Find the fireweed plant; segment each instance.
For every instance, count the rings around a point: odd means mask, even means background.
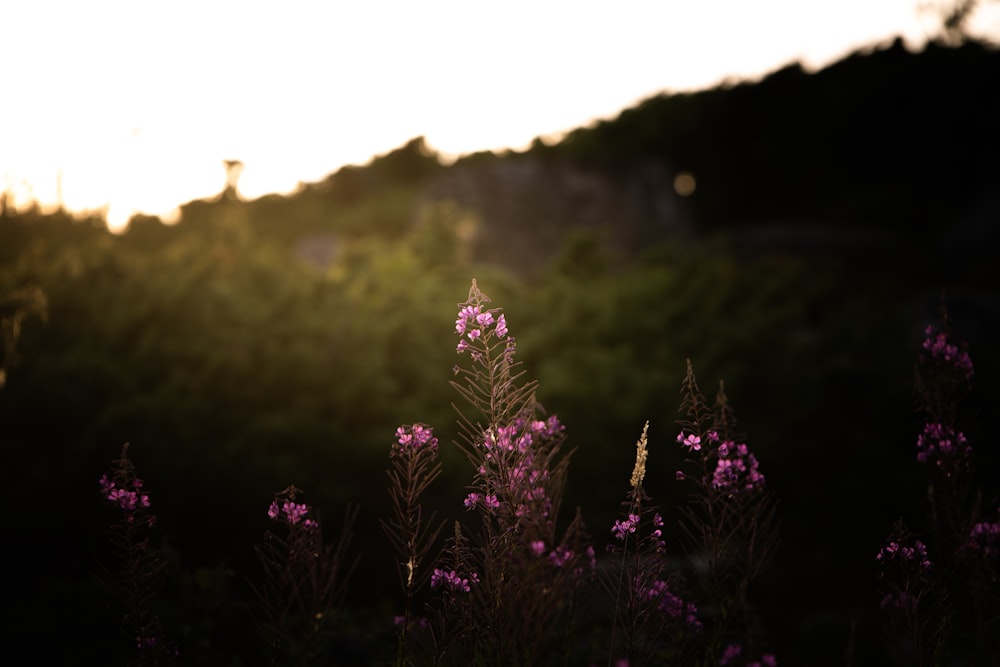
[[[611,530],[614,540],[607,548],[610,558],[607,568],[601,571],[600,583],[613,600],[609,665],[617,657],[632,667],[645,664],[689,664],[693,657],[694,640],[700,634],[701,626],[697,606],[678,595],[683,583],[676,573],[672,573],[665,551],[664,520],[657,507],[652,504],[643,487],[648,455],[648,420],[636,445],[636,458],[621,519],[617,520]]]
[[[262,542],[254,547],[263,569],[261,582],[248,582],[258,601],[252,617],[270,650],[269,664],[307,665],[325,663],[343,610],[348,581],[358,561],[348,557],[352,528],[358,508],[348,507],[339,541],[325,543],[321,523],[310,506],[297,500],[302,491],[292,486],[275,495],[266,513],[277,529],[266,531]],[[162,589],[168,564],[159,550],[151,545],[149,532],[156,524],[149,496],[130,459],[126,442],[110,473],[99,479],[101,497],[114,514],[108,532],[114,566],[102,568],[109,587],[115,592],[123,609],[121,624],[131,647],[129,665],[169,665],[182,661],[182,656],[168,636],[155,610]]]
[[[561,453],[565,429],[555,416],[545,417],[535,398],[536,382],[528,381],[515,359],[516,345],[501,308],[488,308],[489,299],[473,281],[467,300],[460,304],[455,326],[460,363],[454,367],[455,378],[451,383],[464,404],[456,407],[460,434],[458,444],[472,466],[473,479],[462,502],[467,518],[457,523],[440,568],[435,568],[430,584],[439,594],[429,627],[439,634],[438,657],[445,664],[536,665],[565,655],[571,642],[574,612],[596,559],[578,512],[561,531],[557,523],[570,455]]]
[[[927,482],[926,517],[922,518],[929,538],[925,544],[899,519],[875,557],[880,571],[880,610],[883,629],[892,661],[906,665],[975,664],[975,660],[1000,655],[997,633],[1000,628],[1000,521],[994,513],[991,519],[984,519],[982,494],[975,486],[974,450],[961,425],[960,406],[971,387],[975,371],[966,345],[955,337],[944,307],[939,322],[927,326],[916,364],[916,409],[922,425],[916,439],[916,459],[925,470]]]
[[[156,524],[156,516],[152,513],[150,498],[128,455],[129,443],[125,443],[118,459],[113,462],[110,475],[106,474],[99,479],[100,493],[113,517],[108,528],[108,535],[114,564],[103,568],[107,582],[115,593],[123,612],[119,623],[131,646],[129,665],[156,665],[173,664],[178,656],[176,649],[168,640],[165,630],[154,610],[157,597],[163,585],[167,563],[159,550],[151,544],[149,534]]]
[[[456,406],[461,436],[459,444],[476,472],[463,504],[470,515],[466,539],[456,530],[453,548],[479,580],[465,596],[458,597],[458,628],[464,639],[474,638],[472,656],[493,664],[530,665],[565,656],[572,641],[573,623],[580,597],[597,562],[578,511],[562,530],[557,524],[570,454],[563,454],[564,428],[555,415],[546,417],[535,398],[536,382],[528,381],[515,358],[516,344],[501,309],[486,307],[490,300],[473,281],[467,300],[460,305],[454,331],[460,338],[455,350],[466,363],[455,366],[452,385],[464,402],[464,408]]]
[[[348,556],[352,527],[358,511],[353,506],[347,509],[341,535],[338,540],[328,543],[324,541],[321,522],[311,506],[299,501],[301,490],[291,486],[275,495],[266,513],[276,528],[265,532],[263,542],[255,546],[263,572],[261,581],[249,583],[258,600],[254,617],[261,634],[269,643],[272,665],[286,664],[295,665],[327,664],[331,644],[336,635],[344,606],[348,581],[358,561]]]
[[[689,360],[682,388],[680,431],[675,439],[685,453],[684,465],[675,475],[679,482],[690,485],[689,502],[680,509],[680,525],[691,567],[696,572],[702,619],[707,626],[707,656],[714,656],[719,663],[732,665],[777,664],[773,654],[763,653],[758,661],[750,658],[760,650],[765,637],[749,595],[751,585],[762,573],[775,552],[778,540],[777,502],[767,488],[757,459],[736,429],[736,419],[721,382],[713,405],[708,404],[698,386],[692,365]]]
[[[389,480],[389,492],[392,503],[392,516],[388,521],[382,520],[381,524],[395,552],[398,578],[405,597],[403,614],[395,619],[399,630],[397,664],[403,664],[413,652],[429,652],[426,647],[421,650],[414,649],[413,635],[426,636],[425,632],[413,632],[412,628],[418,620],[414,615],[414,599],[432,580],[436,589],[442,580],[441,569],[435,569],[433,573],[425,564],[436,559],[431,552],[444,524],[436,521],[435,514],[425,517],[420,498],[440,474],[441,464],[438,458],[438,441],[430,427],[421,423],[399,427],[396,432],[396,440],[390,451],[391,468],[387,472]],[[419,623],[426,624],[426,618],[419,617]]]

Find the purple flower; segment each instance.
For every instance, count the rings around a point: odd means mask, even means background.
[[[294,525],[300,522],[305,516],[308,513],[309,509],[304,503],[295,503],[291,501],[285,501],[282,507],[282,511],[284,512],[287,522]]]
[[[470,321],[474,321],[476,317],[480,314],[481,310],[479,306],[465,306],[459,310],[458,316],[455,322],[455,332],[460,335],[465,334],[468,328]]]
[[[700,451],[701,447],[701,440],[700,436],[693,434],[688,434],[687,436],[682,432],[677,435],[677,441],[683,446],[687,447],[689,451]]]
[[[549,560],[557,567],[561,567],[571,560],[575,555],[573,551],[564,546],[559,546],[549,554]]]
[[[306,504],[302,503],[295,503],[292,499],[292,493],[284,500],[277,498],[270,503],[267,511],[268,517],[275,521],[283,522],[291,526],[301,525],[308,530],[312,530],[318,528],[318,523],[307,516],[310,511],[310,507]]]
[[[471,510],[475,508],[478,502],[480,497],[478,493],[472,492],[464,499],[464,504],[467,509]]]
[[[565,427],[560,421],[557,415],[554,414],[549,416],[543,421],[539,420],[531,423],[531,432],[539,438],[543,440],[547,440],[558,437],[565,431]]]
[[[499,309],[485,310],[479,305],[465,305],[460,308],[455,324],[455,332],[460,336],[466,336],[471,343],[480,340],[485,340],[491,332],[501,339],[507,337],[509,332],[504,314]],[[458,345],[456,351],[461,354],[470,346],[468,342],[461,340]],[[506,353],[513,351],[509,346]]]
[[[460,310],[459,314],[459,318],[466,322],[472,319],[474,319],[480,314],[481,310],[481,306],[474,306],[468,305]]]
[[[680,620],[695,629],[701,629],[701,623],[697,617],[698,611],[696,605],[685,601],[670,590],[668,582],[661,580],[655,580],[646,588],[641,579],[637,578],[635,583],[639,597],[656,604],[656,609],[661,613],[670,618]]]
[[[759,471],[759,463],[755,456],[751,453],[745,444],[735,444],[728,441],[720,444],[718,450],[719,456],[711,483],[715,489],[732,496],[742,492],[752,492],[763,488],[766,479]]]
[[[947,478],[969,465],[973,453],[965,435],[961,432],[955,432],[951,427],[938,423],[926,423],[923,432],[917,437],[917,460],[923,463],[933,463]]]
[[[636,532],[640,519],[639,515],[630,513],[625,521],[616,520],[615,524],[612,529],[613,533],[618,540],[623,542],[627,535]]]
[[[112,504],[129,513],[134,512],[139,508],[150,508],[149,495],[138,493],[143,485],[141,479],[132,479],[131,482],[125,482],[133,488],[130,489],[119,487],[117,482],[108,478],[107,475],[103,475],[99,481],[102,494]]]
[[[508,329],[506,323],[504,314],[500,314],[497,320],[495,330],[498,337],[503,338],[508,334]]]
[[[395,453],[403,453],[407,451],[414,451],[426,448],[436,450],[438,446],[438,439],[433,436],[433,429],[423,424],[417,423],[410,425],[399,426],[396,431],[397,443],[398,447],[393,449]]]
[[[891,540],[881,548],[875,559],[884,565],[894,561],[904,566],[915,566],[920,573],[928,573],[932,568],[932,564],[928,557],[926,546],[919,540],[913,540],[911,544],[905,544],[895,540]]]
[[[448,571],[437,568],[432,572],[431,583],[432,588],[444,587],[450,590],[463,592],[467,593],[471,591],[470,582],[479,584],[479,579],[477,573],[472,573],[469,578],[463,578],[459,576],[455,570]]]
[[[986,558],[990,558],[1000,553],[1000,523],[986,522],[977,522],[970,531],[968,546],[979,553]]]
[[[928,352],[931,360],[952,367],[962,374],[966,380],[971,380],[974,375],[973,365],[967,351],[950,342],[946,333],[936,329],[932,324],[925,329],[925,339],[922,344],[923,349]]]
[[[530,547],[533,553],[537,556],[541,556],[544,552],[546,547],[545,542],[540,540],[530,542]]]
[[[488,494],[485,495],[474,492],[470,492],[464,500],[463,503],[468,510],[473,510],[480,502],[487,510],[495,510],[499,508],[500,504],[495,494]]]

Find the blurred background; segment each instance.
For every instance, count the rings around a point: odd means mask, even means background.
[[[916,459],[913,367],[925,329],[945,305],[976,366],[975,390],[963,413],[988,507],[996,507],[1000,315],[1000,2],[776,2],[624,3],[614,12],[584,3],[512,3],[493,14],[461,3],[370,3],[350,11],[305,2],[267,8],[173,3],[162,14],[130,4],[10,3],[0,46],[5,75],[0,118],[0,311],[4,337],[0,397],[5,553],[10,574],[0,626],[7,642],[66,664],[113,664],[115,607],[93,574],[108,552],[98,480],[126,443],[151,496],[173,572],[166,591],[169,618],[191,664],[257,664],[258,649],[247,640],[246,589],[272,494],[294,483],[335,531],[349,502],[361,505],[353,549],[365,557],[353,586],[349,655],[360,665],[384,659],[398,605],[393,564],[377,520],[389,513],[384,474],[396,425],[420,421],[436,427],[445,470],[430,499],[447,516],[458,516],[472,472],[455,446],[453,320],[473,278],[505,313],[527,373],[540,381],[539,401],[566,424],[573,455],[566,508],[579,506],[599,548],[604,544],[626,488],[641,424],[650,419],[649,491],[668,516],[684,498],[674,479],[680,380],[690,358],[705,395],[714,396],[720,379],[781,506],[783,543],[757,597],[781,664],[842,664],[852,645],[857,664],[882,664],[874,554],[898,516],[919,529],[926,481]]]

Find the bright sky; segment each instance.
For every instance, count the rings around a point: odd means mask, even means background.
[[[700,89],[727,80],[753,79],[795,60],[815,69],[861,47],[884,44],[899,34],[915,49],[937,31],[938,19],[918,6],[943,0],[645,0],[508,0],[499,4],[464,0],[188,1],[4,0],[0,15],[0,186],[22,206],[33,200],[48,206],[61,200],[70,211],[107,207],[110,226],[120,228],[135,211],[169,217],[180,203],[217,194],[225,184],[224,159],[239,159],[245,164],[238,187],[246,198],[293,191],[300,182],[317,182],[344,164],[363,164],[421,134],[437,150],[451,156],[479,150],[526,147],[534,137],[557,134],[611,116],[656,92]],[[1000,35],[1000,3],[986,3],[973,23],[984,34]]]

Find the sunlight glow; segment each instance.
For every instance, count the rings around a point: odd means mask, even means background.
[[[674,185],[675,192],[680,196],[685,197],[694,194],[697,186],[697,183],[694,175],[686,171],[682,171],[675,176]]]
[[[15,64],[6,69],[4,114],[0,120],[0,186],[17,206],[62,204],[71,210],[106,208],[110,225],[120,229],[135,212],[165,216],[186,201],[218,195],[226,183],[222,160],[239,159],[245,164],[239,191],[247,198],[294,191],[302,182],[317,182],[344,164],[362,164],[423,134],[431,147],[451,157],[482,150],[525,149],[536,136],[553,136],[607,117],[658,92],[692,90],[730,81],[756,79],[797,59],[813,70],[850,52],[903,36],[912,49],[936,33],[940,20],[919,8],[921,0],[848,0],[805,3],[793,0],[666,2],[648,0],[620,3],[612,12],[605,3],[519,0],[490,7],[455,1],[336,3],[297,0],[283,5],[182,0],[164,5],[103,1],[13,0],[4,6],[6,30],[0,44],[0,61]],[[986,3],[979,21],[987,33],[1000,34],[1000,3]]]

